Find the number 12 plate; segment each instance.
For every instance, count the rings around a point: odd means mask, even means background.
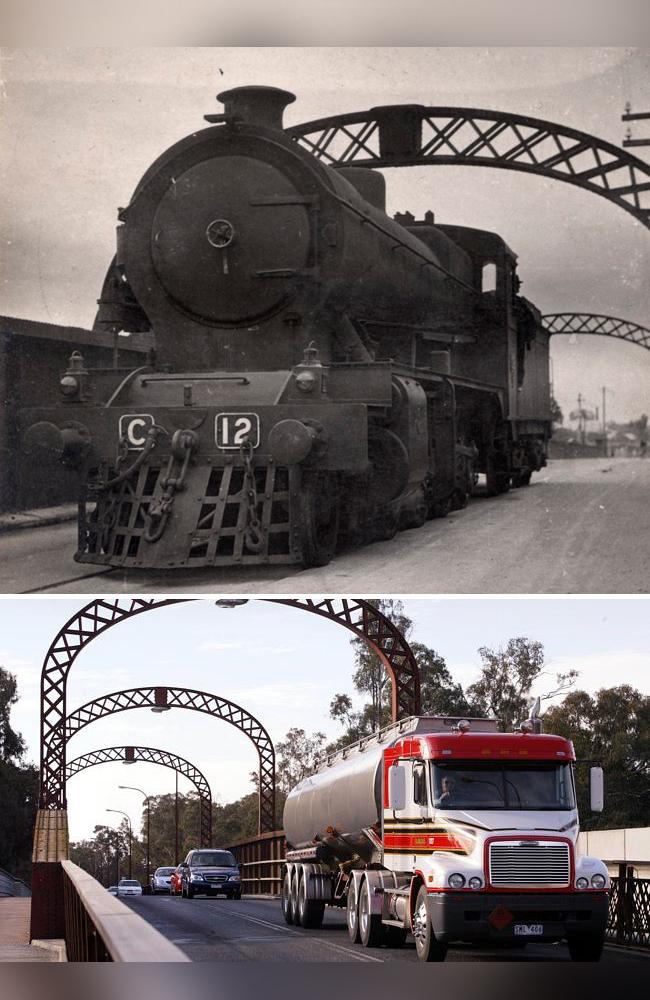
[[[255,449],[259,444],[259,417],[256,413],[223,412],[216,415],[215,420],[215,439],[217,447],[224,450],[233,449],[239,449],[248,439]]]

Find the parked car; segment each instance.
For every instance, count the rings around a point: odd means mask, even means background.
[[[241,876],[238,864],[233,854],[227,850],[217,849],[191,850],[180,866],[181,896],[192,899],[196,895],[204,895],[208,896],[222,894],[231,899],[241,899]]]
[[[170,896],[181,896],[181,878],[182,870],[180,866],[177,866],[172,872],[170,879]]]
[[[111,886],[109,886],[107,891],[111,894],[115,896],[119,895],[118,894],[118,887],[115,885]]]
[[[125,879],[121,879],[117,887],[117,897],[126,896],[131,896],[142,895],[143,892],[141,884],[136,880]]]
[[[174,867],[158,867],[150,877],[151,889],[154,894],[170,892],[170,878],[175,869]]]

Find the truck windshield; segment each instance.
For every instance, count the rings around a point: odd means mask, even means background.
[[[566,763],[468,763],[458,763],[450,764],[433,764],[434,807],[444,809],[523,810],[567,810],[575,808],[575,798],[570,764]]]

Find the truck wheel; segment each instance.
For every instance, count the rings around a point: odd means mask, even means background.
[[[426,887],[422,885],[418,893],[413,918],[413,934],[415,941],[417,957],[421,961],[430,962],[444,961],[447,953],[447,946],[436,940],[428,912]]]
[[[348,889],[346,918],[349,938],[352,943],[358,943],[360,939],[357,888],[357,883],[351,876]]]
[[[294,925],[298,925],[299,921],[298,914],[298,883],[300,872],[296,871],[293,876],[291,882],[290,903],[292,922]]]
[[[570,956],[572,961],[585,962],[596,962],[600,960],[604,944],[604,938],[598,934],[586,934],[586,933],[569,937],[567,941]]]
[[[298,918],[297,922],[304,928],[319,928],[322,926],[325,904],[322,900],[307,899],[307,880],[304,874],[300,880],[298,891]]]
[[[383,928],[380,915],[372,914],[371,907],[371,891],[368,879],[365,877],[362,884],[359,901],[358,914],[359,930],[361,942],[364,947],[376,947],[381,944],[383,936]]]
[[[289,925],[293,925],[293,917],[291,905],[291,880],[289,872],[286,872],[283,880],[281,894],[281,902],[282,912],[286,923]]]

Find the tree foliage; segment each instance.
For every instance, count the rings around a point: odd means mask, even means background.
[[[594,697],[583,691],[571,691],[560,705],[549,708],[544,717],[545,729],[572,740],[578,760],[584,762],[576,767],[576,781],[582,829],[597,829],[644,826],[650,825],[650,699],[628,684],[599,690]],[[605,778],[605,810],[600,814],[591,814],[589,807],[589,764],[603,766]]]
[[[34,766],[24,762],[25,743],[21,735],[12,728],[10,718],[11,709],[18,699],[16,677],[0,665],[0,802],[0,866],[15,876],[29,882],[31,878],[31,851],[33,831],[38,803],[38,772]]]

